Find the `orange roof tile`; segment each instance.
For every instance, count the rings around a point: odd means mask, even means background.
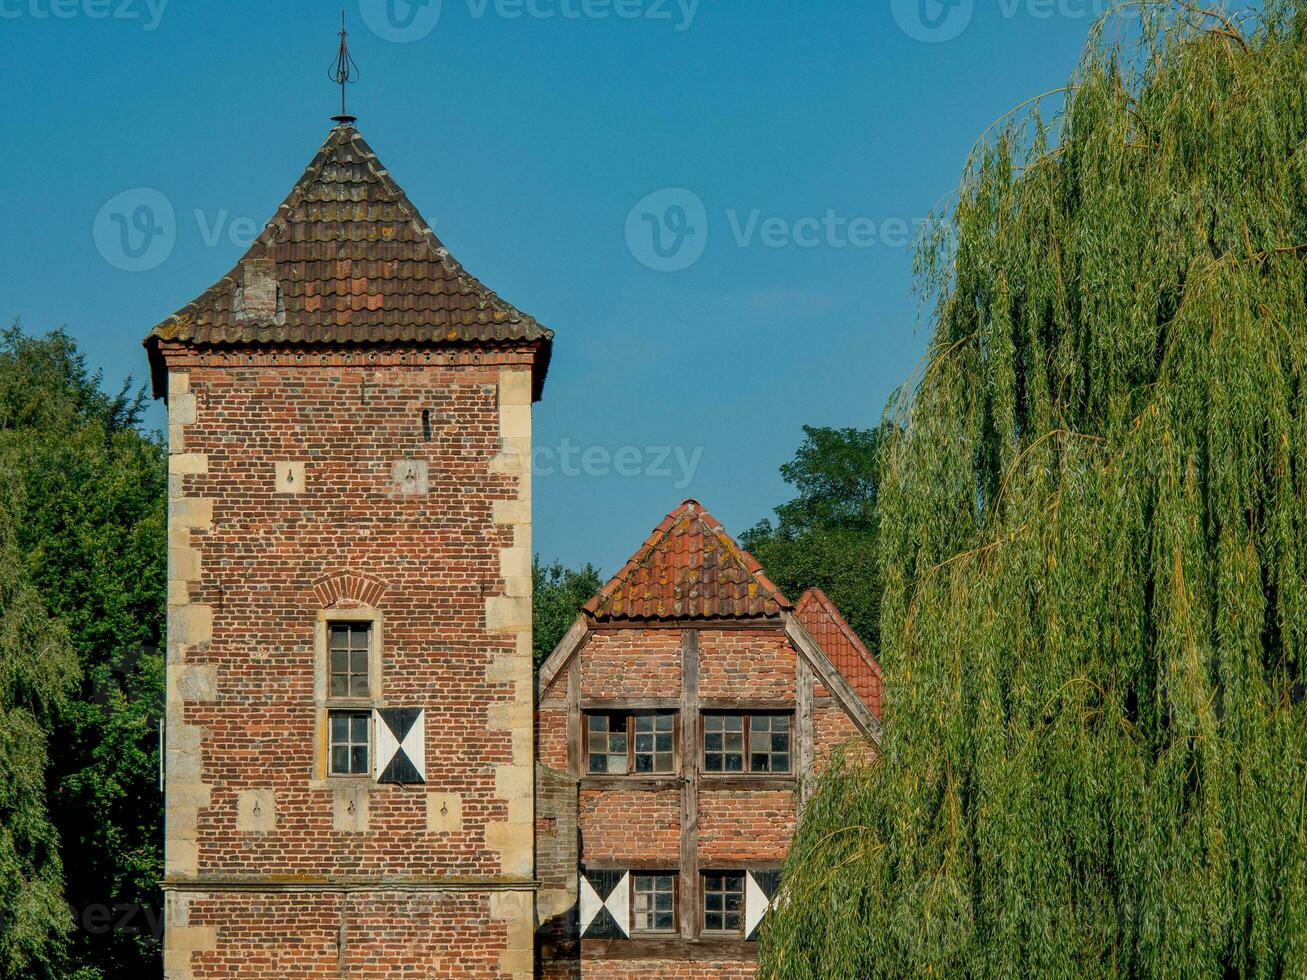
[[[878,663],[846,621],[832,601],[819,589],[814,587],[805,592],[795,608],[795,614],[804,627],[822,648],[833,665],[850,684],[878,719],[881,715],[883,692],[883,675]]]
[[[606,586],[582,608],[595,620],[652,620],[778,617],[792,605],[766,575],[756,560],[727,534],[720,523],[695,500],[686,500],[660,523],[638,551]]]

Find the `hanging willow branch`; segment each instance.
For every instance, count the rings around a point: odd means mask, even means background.
[[[784,898],[764,928],[760,975],[784,977],[1307,977],[1307,351],[1307,0],[1267,0],[1256,21],[1183,4],[1141,0],[1099,25],[1055,115],[1042,98],[1005,120],[974,152],[946,220],[922,237],[916,267],[935,333],[926,363],[895,404],[879,497],[882,649],[888,693],[883,754],[870,763],[853,753],[830,766],[807,810],[784,872]]]

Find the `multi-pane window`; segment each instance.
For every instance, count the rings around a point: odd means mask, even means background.
[[[363,775],[369,773],[370,718],[369,712],[349,711],[333,711],[328,714],[329,734],[330,774],[335,775]]]
[[[790,715],[755,715],[749,717],[749,771],[754,772],[790,772]]]
[[[590,713],[585,716],[586,730],[587,771],[594,774],[620,775],[625,774],[669,774],[675,772],[676,740],[676,717],[674,713],[660,712],[617,713]]]
[[[588,730],[588,769],[590,773],[623,774],[628,771],[629,746],[628,741],[628,718],[620,715],[595,714],[587,716]]]
[[[369,698],[369,660],[371,623],[331,623],[329,627],[329,698]]]
[[[787,773],[791,771],[790,752],[791,714],[734,714],[714,713],[703,716],[704,771],[726,773]]]
[[[673,932],[676,928],[676,876],[671,874],[633,874],[632,879],[632,931],[644,933],[659,932]]]
[[[670,773],[674,771],[675,733],[675,716],[670,714],[641,714],[633,716],[634,730],[633,761],[635,773]]]
[[[738,933],[743,932],[744,910],[744,874],[739,872],[705,872],[703,876],[703,928],[705,932]]]

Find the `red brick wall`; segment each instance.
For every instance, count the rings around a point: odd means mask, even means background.
[[[699,637],[700,659],[700,697],[705,698],[749,698],[771,700],[795,698],[796,653],[781,630],[733,630],[702,630]]]
[[[736,861],[782,861],[792,839],[797,815],[797,803],[794,792],[788,790],[750,791],[701,791],[699,814],[699,851],[701,865],[705,868],[731,869]]]
[[[859,732],[842,708],[833,706],[818,708],[814,711],[814,775],[819,775],[830,759],[831,753],[839,747],[860,736]]]
[[[680,844],[680,809],[681,795],[679,790],[644,791],[611,789],[582,789],[580,803],[580,821],[583,861],[666,860],[672,868],[679,866]]]
[[[514,527],[496,518],[496,503],[518,507],[519,476],[491,463],[501,452],[500,376],[505,362],[526,366],[530,355],[486,355],[484,364],[430,363],[421,352],[390,351],[369,366],[303,363],[245,363],[239,352],[219,364],[184,354],[180,365],[195,401],[195,422],[184,423],[184,453],[205,460],[205,471],[173,477],[173,496],[212,501],[212,524],[189,532],[201,566],[188,585],[188,603],[212,610],[212,639],[185,651],[186,669],[215,670],[214,696],[185,700],[184,723],[199,733],[199,780],[211,790],[194,826],[199,876],[251,878],[505,877],[504,850],[486,839],[486,828],[512,820],[495,768],[515,764],[510,717],[521,708],[509,668],[518,649],[514,633],[487,629],[487,601],[505,595],[500,552],[514,547]],[[336,780],[315,780],[315,639],[321,602],[314,581],[346,571],[378,584],[382,647],[382,705],[425,708],[427,786],[378,785],[367,780],[366,832],[335,830]],[[506,944],[507,922],[492,917],[488,894],[424,893],[386,897],[359,892],[345,900],[358,920],[348,953],[351,977],[394,976],[411,969],[430,976],[493,977]],[[195,977],[335,976],[340,897],[228,895],[195,899],[191,923],[218,927],[217,947],[193,955]],[[237,831],[237,800],[248,789],[275,793],[275,827],[257,832]],[[461,826],[428,831],[427,793],[461,797]],[[392,466],[408,459],[427,463],[428,492],[404,495],[393,483]],[[276,493],[275,463],[303,463],[300,493]]]
[[[270,895],[234,894],[191,901],[189,924],[193,927],[214,926],[221,932],[218,947],[194,953],[191,962],[194,980],[319,980],[324,977],[376,978],[402,976],[477,978],[501,977],[497,964],[505,941],[504,924],[491,919],[486,896],[455,892],[409,894],[393,893],[344,895],[319,893]],[[342,923],[345,927],[345,949],[342,957],[338,941]]]
[[[536,714],[537,752],[537,761],[552,768],[567,771],[567,709],[555,708],[540,708]]]
[[[591,635],[581,652],[583,698],[594,699],[621,697],[679,697],[681,681],[681,631],[676,629],[633,630],[600,630]]]
[[[187,662],[218,667],[217,703],[187,705],[187,722],[205,728],[203,773],[212,786],[212,804],[199,815],[200,872],[286,871],[308,874],[497,874],[500,858],[481,844],[485,822],[506,820],[505,805],[494,800],[493,766],[512,760],[509,734],[486,730],[487,706],[511,698],[507,685],[487,683],[486,670],[495,655],[513,653],[513,638],[485,630],[485,597],[501,593],[497,552],[511,545],[511,529],[492,523],[492,501],[516,497],[515,480],[489,470],[498,449],[497,369],[416,366],[408,368],[190,369],[198,421],[186,428],[186,450],[208,455],[208,475],[185,476],[187,496],[214,499],[212,530],[192,536],[202,555],[203,577],[189,599],[213,607],[213,640],[207,652],[191,651]],[[322,574],[347,568],[385,583],[383,691],[389,705],[426,707],[428,788],[464,794],[462,834],[428,835],[422,790],[411,787],[374,786],[370,798],[370,836],[335,833],[330,792],[309,789],[314,743],[314,632],[319,603],[311,584]],[[273,787],[277,793],[278,827],[267,835],[233,835],[238,790]],[[429,461],[430,493],[403,497],[390,490],[392,462],[407,457]],[[273,462],[306,460],[305,491],[295,495],[274,494]],[[431,413],[432,442],[422,440],[421,411]]]

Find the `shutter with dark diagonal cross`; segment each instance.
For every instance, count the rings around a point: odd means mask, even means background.
[[[383,708],[374,710],[376,740],[374,758],[374,778],[379,784],[425,784],[425,710],[418,708]]]

